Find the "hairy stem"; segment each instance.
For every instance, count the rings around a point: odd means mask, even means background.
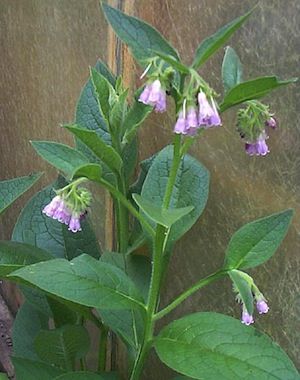
[[[223,277],[227,274],[228,271],[224,270],[220,270],[211,275],[207,276],[206,278],[202,279],[196,283],[191,287],[184,292],[166,307],[154,315],[154,320],[157,320],[165,316],[179,305],[186,299],[194,293],[203,287]]]

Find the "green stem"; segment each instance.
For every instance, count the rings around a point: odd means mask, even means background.
[[[108,327],[103,325],[101,330],[100,331],[99,353],[98,370],[100,372],[104,372],[106,368],[106,364],[107,346],[107,339],[109,330]]]
[[[131,374],[130,380],[139,380],[147,356],[152,344],[154,327],[155,327],[155,321],[154,316],[156,312],[159,297],[162,274],[162,266],[163,254],[166,238],[167,240],[166,228],[161,225],[157,225],[156,229],[153,256],[152,274],[147,305],[147,315],[145,325],[144,339],[137,357],[135,363],[133,370]],[[165,192],[163,203],[163,208],[168,208],[170,203],[173,190],[177,174],[181,159],[180,153],[181,143],[181,135],[174,135],[174,151],[172,165]]]
[[[118,230],[118,249],[120,253],[126,253],[128,247],[129,233],[129,226],[128,211],[127,209],[120,200],[119,198],[118,200],[118,216],[117,220]],[[118,190],[127,200],[126,195],[126,191],[125,184],[123,180],[120,175],[118,182]]]
[[[133,216],[137,218],[139,221],[144,227],[152,238],[156,237],[155,236],[155,232],[151,225],[150,225],[144,217],[142,217],[138,211],[124,195],[120,192],[112,185],[108,182],[102,178],[98,180],[112,195],[113,196],[123,204]]]
[[[186,299],[194,293],[203,287],[225,276],[228,272],[227,270],[220,270],[211,275],[206,277],[207,278],[202,279],[196,283],[191,287],[184,292],[166,307],[154,315],[154,320],[156,320],[160,319],[166,315],[174,309]]]

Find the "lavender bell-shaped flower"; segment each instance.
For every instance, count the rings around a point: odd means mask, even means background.
[[[45,214],[49,217],[53,218],[54,214],[56,213],[62,202],[62,198],[58,195],[54,197],[49,204],[46,205],[42,211]]]
[[[164,112],[166,109],[166,92],[164,88],[163,90],[161,83],[159,79],[156,79],[155,81],[150,84],[147,84],[144,89],[139,98],[139,101],[147,105],[149,105],[153,106],[156,112]]]
[[[268,152],[269,154],[269,149],[267,144],[266,143],[267,136],[266,133],[261,133],[258,138],[255,142],[247,143],[245,145],[245,149],[247,154],[251,156],[254,155],[261,156],[259,155],[263,156],[267,155]]]
[[[197,130],[199,127],[198,119],[196,109],[193,107],[189,107],[188,110],[186,120],[186,134],[193,136],[197,133]]]
[[[53,216],[53,219],[55,219],[59,221],[61,223],[63,223],[67,225],[69,224],[71,217],[71,212],[68,207],[63,200],[62,200],[59,206]]]
[[[73,231],[71,232],[75,233],[82,230],[81,228],[80,221],[80,214],[75,212],[75,213],[72,214],[69,224],[69,226],[68,230]]]
[[[183,111],[180,111],[178,115],[178,117],[176,123],[174,127],[174,132],[178,134],[186,134],[186,119],[185,119]]]
[[[277,127],[277,122],[275,118],[274,117],[270,117],[265,123],[266,126],[272,128],[272,129],[276,129]]]
[[[242,313],[241,322],[246,325],[249,326],[249,325],[254,323],[254,321],[253,316],[248,313],[244,305],[243,304]]]
[[[199,113],[199,126],[204,126],[202,127],[208,128],[212,126],[219,126],[223,123],[221,123],[221,119],[217,110],[217,107],[212,97],[211,100],[211,105],[208,101],[206,96],[204,92],[200,91],[198,95]]]
[[[267,303],[264,299],[260,299],[262,300],[258,300],[256,304],[256,307],[259,314],[264,314],[268,313],[269,309],[269,307]]]

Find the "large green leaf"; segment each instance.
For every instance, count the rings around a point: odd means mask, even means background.
[[[136,203],[143,212],[153,221],[168,228],[169,228],[175,223],[182,218],[191,212],[194,208],[193,206],[189,206],[180,208],[164,209],[160,207],[155,207],[152,202],[144,198],[138,194],[131,194]]]
[[[72,175],[72,179],[73,179],[81,177],[85,177],[92,181],[99,182],[102,176],[102,167],[98,164],[94,163],[90,163],[76,168]]]
[[[7,207],[8,207],[25,192],[35,183],[37,182],[40,177],[41,177],[42,173],[35,173],[37,174],[32,174],[28,176],[20,177],[8,180],[0,181],[0,214],[5,211]]]
[[[41,329],[46,329],[48,326],[48,316],[40,312],[34,307],[26,301],[25,302],[18,311],[18,312],[13,325],[13,352],[16,356],[29,359],[36,360],[38,359],[34,347],[34,340],[36,336],[37,336]]]
[[[234,49],[229,46],[225,49],[225,53],[222,65],[222,78],[225,90],[225,92],[229,91],[232,88],[238,84],[242,82],[243,69],[242,66],[241,62],[237,54]]]
[[[129,46],[133,54],[137,60],[142,61],[156,56],[156,51],[161,52],[167,55],[170,55],[176,59],[179,59],[178,54],[175,50],[158,31],[147,23],[139,19],[127,15],[103,2],[102,3],[102,7],[106,18],[120,39]]]
[[[76,115],[75,122],[82,127],[90,130],[94,130],[105,142],[110,143],[111,141],[110,135],[107,126],[100,113],[94,87],[90,78],[83,88],[79,99],[77,104],[76,111]],[[94,68],[100,73],[114,86],[115,84],[115,78],[104,63],[99,60]],[[84,154],[87,151],[80,144],[78,147]]]
[[[227,248],[224,266],[229,269],[245,269],[254,267],[262,264],[270,258],[272,257],[284,238],[286,234],[293,215],[293,210],[289,209],[282,212],[277,213],[261,219],[252,222],[247,224],[237,231],[232,237]]]
[[[222,103],[220,107],[221,112],[223,112],[229,108],[244,102],[248,100],[257,99],[261,98],[269,93],[273,90],[297,81],[297,78],[293,78],[288,80],[283,81],[279,80],[276,76],[270,76],[268,77],[261,77],[241,83],[230,89],[225,96]]]
[[[83,358],[87,353],[89,349],[90,343],[88,332],[83,326],[77,325],[67,325],[60,328],[52,330],[42,330],[37,336],[34,343],[36,352],[40,359],[51,364],[67,370],[72,370],[76,360]]]
[[[170,231],[169,238],[169,242],[172,243],[179,239],[184,233],[188,231],[197,220],[201,214],[205,206],[208,197],[209,179],[209,174],[206,168],[190,155],[186,155],[182,160],[179,168],[170,204],[170,209],[182,208],[192,206],[193,210],[174,224]],[[143,185],[141,194],[143,198],[151,202],[153,206],[162,207],[163,200],[172,162],[173,154],[173,147],[167,146],[156,156],[149,170]]]
[[[16,357],[12,357],[12,361],[16,372],[16,378],[19,380],[52,380],[58,376],[64,373],[64,371],[58,368],[39,361],[35,361],[27,359]]]
[[[52,165],[63,172],[70,178],[76,168],[89,162],[87,158],[81,153],[79,151],[64,144],[54,142],[50,141],[32,141],[32,145],[38,154]]]
[[[134,284],[123,271],[109,264],[98,261],[87,255],[82,255],[70,261],[62,259],[56,259],[46,262],[25,267],[10,274],[9,277],[17,280],[21,280],[33,285],[46,292],[71,302],[90,307],[95,307],[101,309],[122,309],[143,306],[142,297],[136,288]]]
[[[0,277],[4,277],[13,271],[27,265],[29,265],[37,262],[49,260],[53,258],[49,253],[32,245],[15,242],[9,241],[0,241]]]
[[[153,107],[144,104],[136,100],[128,112],[125,118],[123,125],[124,135],[123,140],[123,144],[130,143],[135,137],[137,133],[137,131],[139,127],[151,112],[153,108]]]
[[[227,316],[215,313],[197,313],[182,318],[173,322],[163,329],[155,340],[154,345],[161,360],[170,367],[186,376],[201,380],[214,380],[218,379],[229,380],[300,380],[299,374],[291,361],[281,348],[268,337],[251,327],[242,325],[239,321]]]
[[[226,25],[222,27],[215,33],[211,36],[206,38],[199,46],[197,49],[195,57],[193,64],[193,67],[197,69],[200,66],[212,55],[228,40],[235,31],[241,27],[243,23],[247,20],[253,11],[253,9],[246,13],[246,14],[235,19]]]
[[[77,254],[85,253],[95,257],[99,257],[101,252],[95,235],[88,220],[82,221],[82,231],[74,234],[67,230],[66,226],[48,217],[42,213],[43,208],[48,204],[55,195],[53,188],[59,188],[65,185],[64,181],[60,180],[50,185],[34,195],[25,206],[20,215],[13,231],[12,240],[27,243],[45,250],[55,257],[61,257],[72,258]]]
[[[67,125],[66,128],[71,132],[82,142],[102,161],[108,165],[113,171],[120,172],[123,164],[121,158],[114,148],[109,145],[99,136],[93,131],[87,130],[79,127],[75,125]]]

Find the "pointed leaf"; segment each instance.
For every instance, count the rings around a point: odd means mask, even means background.
[[[51,260],[53,257],[47,252],[43,250],[33,246],[26,244],[16,242],[8,241],[0,241],[0,277],[4,277],[13,271],[23,267],[24,266],[43,261]]]
[[[8,207],[34,184],[38,181],[42,174],[43,173],[30,174],[32,175],[17,178],[6,180],[0,182],[0,214],[5,211],[7,207]]]
[[[52,380],[56,377],[64,373],[63,370],[48,364],[39,361],[35,361],[27,359],[16,357],[12,357],[12,361],[16,372],[16,378],[22,380],[31,380],[35,379],[44,380]]]
[[[32,141],[31,143],[38,154],[52,165],[63,172],[70,177],[75,169],[79,166],[83,165],[88,163],[88,159],[84,155],[78,151],[64,144],[48,141]]]
[[[275,89],[296,82],[298,78],[294,78],[287,80],[283,81],[279,80],[276,76],[272,76],[268,77],[261,77],[241,83],[230,89],[225,96],[223,101],[220,107],[221,112],[223,112],[229,108],[244,102],[248,100],[258,99],[266,95]]]
[[[102,138],[95,133],[97,132],[87,130],[79,127],[75,125],[73,126],[67,125],[66,128],[71,132],[81,141],[98,157],[104,162],[114,171],[119,172],[121,169],[123,163],[121,158],[114,148],[109,145],[107,145],[105,141],[101,139]]]
[[[186,74],[190,74],[190,69],[182,63],[173,57],[173,56],[162,53],[163,52],[156,51],[155,54],[166,62],[172,67],[176,70],[182,73]]]
[[[241,27],[243,23],[247,20],[252,13],[254,9],[252,9],[244,15],[237,18],[232,21],[226,25],[222,27],[215,33],[211,36],[206,38],[199,46],[197,49],[193,65],[194,68],[197,69],[227,41],[235,31]]]
[[[299,380],[300,376],[292,362],[280,347],[267,336],[249,326],[243,326],[239,321],[225,315],[214,313],[196,313],[182,318],[173,322],[163,329],[155,340],[154,345],[161,360],[170,367],[186,376],[190,376],[194,379],[204,380],[213,380],[217,379],[228,380],[242,380],[246,379],[265,380]]]
[[[121,309],[141,306],[143,309],[142,297],[131,280],[126,275],[123,271],[108,264],[98,261],[87,255],[81,255],[70,262],[63,259],[57,259],[49,261],[47,266],[44,263],[28,266],[12,273],[9,277],[18,280],[22,280],[48,293],[66,300],[86,306],[107,309]]]
[[[72,179],[75,178],[81,177],[85,177],[92,181],[99,182],[100,178],[101,180],[102,172],[102,168],[100,165],[91,163],[92,164],[87,164],[76,168],[72,175]]]
[[[225,53],[222,66],[222,78],[225,90],[225,92],[227,92],[232,88],[243,81],[242,80],[243,71],[241,62],[237,54],[234,49],[229,46],[225,49]]]
[[[83,358],[87,353],[89,349],[90,343],[88,332],[83,326],[75,325],[67,325],[60,328],[52,330],[42,330],[37,336],[35,340],[35,347],[37,354],[40,358],[42,360],[58,367],[69,370],[72,370],[76,360]]]
[[[177,175],[173,193],[171,198],[170,209],[189,207],[194,207],[192,211],[175,223],[171,228],[169,235],[169,243],[172,244],[181,237],[184,233],[188,231],[200,216],[205,206],[208,197],[209,179],[209,174],[206,168],[195,159],[189,155],[185,155],[181,162]],[[141,196],[145,199],[151,202],[153,207],[162,207],[164,195],[172,163],[173,153],[173,147],[167,146],[156,156],[149,170],[143,185]]]
[[[166,227],[169,228],[175,223],[182,218],[191,212],[194,208],[193,206],[189,206],[181,208],[167,209],[163,209],[159,207],[155,207],[152,202],[147,200],[143,198],[138,194],[132,194],[133,198],[142,211],[153,221]]]
[[[247,224],[237,231],[232,237],[227,248],[224,266],[229,269],[245,269],[254,267],[262,264],[268,260],[274,254],[284,238],[286,234],[293,215],[293,210],[289,209],[252,222]]]
[[[123,140],[123,144],[129,143],[133,140],[136,135],[138,128],[152,111],[153,107],[151,106],[146,105],[138,101],[135,101],[135,102],[132,106],[127,114],[123,125],[124,135]]]
[[[178,54],[176,51],[158,31],[147,23],[139,19],[127,15],[103,2],[102,3],[102,8],[106,18],[120,39],[129,46],[135,58],[139,61],[155,57],[156,55],[155,50],[172,56],[176,59],[179,59]]]

